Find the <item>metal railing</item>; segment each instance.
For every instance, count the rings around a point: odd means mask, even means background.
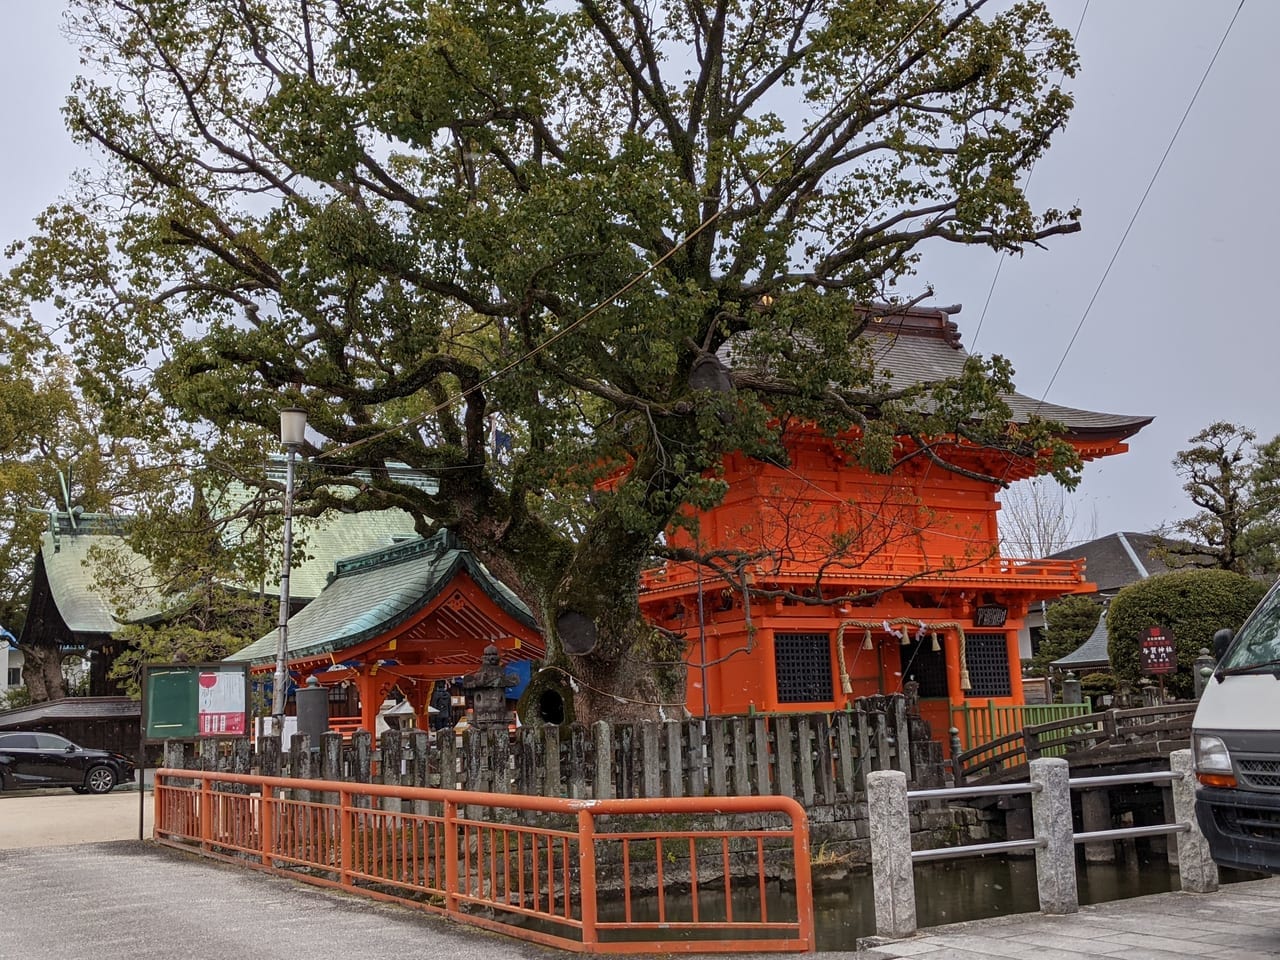
[[[723,797],[592,801],[168,769],[155,773],[155,839],[161,844],[367,896],[404,903],[463,922],[556,947],[591,953],[813,951],[814,925],[807,817],[797,801],[784,797]],[[793,907],[767,903],[767,859],[794,873],[796,893]],[[671,822],[701,816],[706,822],[672,829]],[[774,826],[744,825],[743,814]]]
[[[917,932],[913,867],[914,863],[1034,849],[1041,911],[1047,914],[1071,914],[1078,909],[1075,852],[1076,844],[1173,834],[1177,837],[1177,856],[1182,889],[1187,892],[1206,893],[1217,889],[1218,874],[1195,818],[1191,751],[1179,750],[1170,755],[1171,770],[1070,779],[1068,763],[1062,758],[1039,758],[1030,763],[1030,781],[1022,783],[908,791],[904,775],[894,771],[878,771],[868,776],[868,797],[877,936],[894,939],[910,936]],[[937,801],[1030,794],[1034,837],[929,850],[912,850],[909,820],[910,802]],[[1174,820],[1170,823],[1076,833],[1072,830],[1071,790],[1163,782],[1171,784],[1174,803]]]

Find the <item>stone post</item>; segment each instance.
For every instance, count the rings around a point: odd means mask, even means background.
[[[1035,837],[1045,843],[1035,854],[1038,888],[1041,911],[1046,914],[1071,914],[1078,910],[1073,829],[1068,762],[1061,758],[1039,758],[1030,763],[1030,782],[1040,786],[1039,792],[1032,794],[1032,814]]]
[[[1082,824],[1084,832],[1092,832],[1112,829],[1112,815],[1109,791],[1105,788],[1084,790],[1080,797],[1081,802]],[[1114,863],[1116,859],[1115,842],[1110,840],[1085,843],[1085,860],[1089,863]]]
[[[953,726],[949,730],[949,739],[951,759],[952,782],[955,787],[960,787],[964,785],[964,777],[963,770],[958,758],[962,750],[959,728]]]
[[[1177,834],[1177,855],[1182,891],[1195,893],[1209,893],[1217,890],[1219,881],[1217,866],[1212,860],[1207,841],[1200,829],[1196,816],[1194,802],[1194,772],[1191,750],[1174,750],[1170,757],[1171,769],[1182,776],[1171,782],[1176,822],[1189,824],[1189,831]]]
[[[335,732],[326,732],[320,735],[320,776],[322,780],[333,782],[343,780],[342,745],[342,735]],[[323,794],[323,803],[336,804],[340,801],[338,792],[330,791]]]
[[[876,929],[876,935],[889,938],[904,938],[914,934],[917,927],[906,774],[895,770],[880,770],[867,775],[868,808]]]
[[[1215,661],[1208,648],[1201,648],[1199,654],[1194,663],[1193,674],[1195,699],[1199,699],[1214,669]]]

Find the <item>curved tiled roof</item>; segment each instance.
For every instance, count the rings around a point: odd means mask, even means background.
[[[1097,624],[1087,639],[1075,650],[1051,663],[1052,667],[1065,670],[1075,670],[1109,666],[1108,637],[1106,622],[1106,609],[1101,614]]]
[[[500,609],[532,630],[538,629],[529,609],[503,584],[499,581],[446,529],[428,538],[419,538],[338,561],[330,582],[317,598],[288,621],[288,652],[290,660],[334,654],[394,629],[427,606],[460,573],[465,573]],[[226,659],[256,665],[274,661],[279,636],[275,630]]]
[[[873,306],[866,309],[868,321],[860,337],[870,345],[872,358],[878,371],[888,374],[893,385],[900,387],[931,383],[959,376],[970,356],[961,345],[958,329],[949,315],[959,311],[958,306],[939,309],[880,307]],[[1061,424],[1072,435],[1103,437],[1121,440],[1131,436],[1152,421],[1153,417],[1103,413],[1046,402],[1015,392],[1004,396],[1015,423],[1024,423],[1034,416]],[[732,340],[719,351],[721,360],[731,366],[734,352]]]

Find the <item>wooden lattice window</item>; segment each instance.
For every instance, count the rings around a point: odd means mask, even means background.
[[[775,634],[774,641],[777,696],[780,703],[828,702],[833,700],[834,692],[831,659],[830,634]]]
[[[919,696],[923,698],[945,698],[949,696],[945,651],[939,637],[939,650],[935,652],[932,648],[933,643],[930,635],[926,634],[920,639],[912,641],[900,649],[903,677],[905,681],[914,680],[919,684]]]
[[[971,688],[965,696],[974,697],[1002,697],[1011,695],[1011,684],[1006,636],[1002,633],[987,634],[966,634],[966,656]]]

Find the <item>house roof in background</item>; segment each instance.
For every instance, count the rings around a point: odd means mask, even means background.
[[[85,719],[128,719],[141,717],[141,701],[125,697],[75,697],[42,702],[6,711],[0,713],[0,729],[13,729],[56,720]]]
[[[294,555],[305,554],[306,558],[290,572],[290,597],[295,600],[313,600],[319,596],[343,559],[393,546],[398,543],[417,539],[413,518],[407,513],[398,509],[348,514],[329,510],[318,518],[300,517],[294,520]],[[279,595],[279,577],[267,587],[269,592]]]
[[[418,537],[413,518],[403,510],[393,508],[384,510],[347,513],[331,509],[318,517],[297,516],[293,518],[294,565],[290,575],[290,598],[295,601],[311,601],[319,595],[333,574],[338,560],[376,550]],[[434,494],[438,489],[438,482],[400,463],[388,463],[386,472],[390,480]],[[257,492],[242,484],[230,484],[221,497],[210,496],[208,503],[215,512],[234,513]],[[271,457],[263,466],[263,479],[284,487],[287,465],[284,457]],[[320,470],[313,464],[303,462],[296,465],[301,481],[320,485],[324,475],[308,475],[307,471]],[[372,482],[372,477],[367,470],[350,470],[339,479]],[[273,579],[265,587],[270,594],[279,595],[278,562]],[[336,483],[328,490],[341,496],[345,487]]]
[[[1047,559],[1084,559],[1086,563],[1085,575],[1089,581],[1097,584],[1099,593],[1112,594],[1125,586],[1154,575],[1170,572],[1170,568],[1161,555],[1163,547],[1170,543],[1168,539],[1152,533],[1118,532],[1051,554]]]
[[[159,600],[151,582],[149,562],[130,548],[120,534],[126,520],[94,514],[81,514],[73,518],[64,513],[51,515],[50,530],[43,535],[41,549],[36,562],[43,565],[51,597],[68,629],[74,634],[111,634],[126,622],[146,619],[159,613]],[[136,596],[122,611],[99,589],[95,581],[97,565],[90,554],[94,549],[116,553],[138,587]]]
[[[1106,612],[1104,608],[1096,626],[1088,638],[1075,650],[1051,663],[1052,667],[1065,670],[1076,670],[1109,666],[1108,635],[1106,624]]]

